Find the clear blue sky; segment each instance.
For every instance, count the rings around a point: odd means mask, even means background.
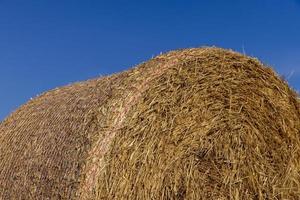
[[[195,47],[210,45],[233,49],[259,58],[265,63],[273,66],[278,73],[285,76],[295,89],[300,90],[300,0],[211,0],[207,1],[195,0],[153,0],[149,1],[137,0],[126,1],[82,0],[42,0],[38,1],[28,0],[19,1],[15,0],[0,0],[0,120],[31,98],[47,90],[73,82],[121,71],[150,58],[154,55],[176,48]]]

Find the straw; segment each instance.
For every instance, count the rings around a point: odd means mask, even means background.
[[[12,114],[0,124],[0,199],[234,199],[300,199],[300,102],[296,93],[270,68],[262,64],[256,59],[228,50],[212,47],[205,47],[172,51],[158,56],[127,71],[117,74],[71,85],[50,91],[30,101]]]

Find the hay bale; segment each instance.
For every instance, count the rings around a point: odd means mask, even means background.
[[[0,124],[0,199],[195,199],[300,199],[300,103],[295,92],[270,69],[264,66],[257,60],[232,51],[215,48],[196,48],[169,52],[122,73],[72,85],[48,92],[27,103]]]

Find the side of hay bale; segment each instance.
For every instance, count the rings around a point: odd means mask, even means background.
[[[167,56],[174,55],[180,61],[173,65],[169,65],[167,70],[149,83],[150,87],[143,91],[139,99],[128,112],[120,130],[116,133],[108,152],[104,157],[105,166],[99,176],[98,191],[97,195],[98,199],[230,199],[300,199],[300,167],[299,163],[300,157],[300,127],[299,102],[295,93],[269,68],[264,67],[261,63],[254,59],[239,54],[218,49],[210,49],[200,52],[196,49],[178,55],[176,51]]]
[[[87,154],[92,142],[98,137],[98,131],[102,116],[95,117],[93,114],[97,108],[106,103],[110,97],[111,87],[123,78],[114,76],[88,81],[57,89],[46,93],[24,105],[1,124],[0,131],[0,199],[74,199],[79,184],[78,180],[81,175],[81,169],[86,160]]]
[[[195,48],[169,52],[122,73],[73,85],[49,92],[23,106],[0,125],[0,198],[55,199],[300,199],[300,166],[299,162],[300,106],[296,93],[269,68],[265,67],[257,60],[234,52],[217,48]]]

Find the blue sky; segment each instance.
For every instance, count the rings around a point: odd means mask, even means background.
[[[287,78],[291,86],[300,91],[300,0],[227,0],[212,0],[208,1],[194,0],[153,0],[149,1],[137,0],[128,1],[74,0],[42,0],[38,1],[28,0],[0,0],[0,120],[31,98],[47,90],[73,82],[121,71],[150,58],[154,55],[173,49],[211,45],[232,49],[257,57],[267,64],[273,66],[276,71]]]

